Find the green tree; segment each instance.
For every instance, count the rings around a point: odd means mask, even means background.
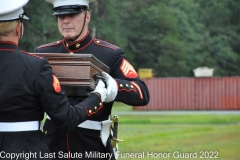
[[[117,9],[119,4],[118,0],[102,0],[104,1],[99,1],[95,2],[90,5],[91,16],[91,20],[89,28],[90,28],[90,31],[94,37],[100,39],[105,40],[107,41],[123,48],[127,45],[127,40],[126,42],[127,35],[123,36],[124,31],[119,14],[121,12],[123,12]]]
[[[163,0],[153,0],[137,1],[134,0],[130,1],[122,1],[129,6],[125,11],[123,24],[126,28],[126,32],[128,39],[128,45],[126,49],[128,52],[132,54],[133,59],[136,68],[153,68],[156,72],[157,76],[177,76],[186,75],[187,69],[186,65],[184,61],[184,49],[180,40],[178,32],[176,23],[176,19]]]
[[[202,13],[201,18],[206,27],[209,32],[210,38],[207,42],[208,48],[203,49],[211,54],[209,58],[215,60],[216,75],[223,76],[230,76],[239,75],[240,69],[239,63],[240,57],[239,50],[240,40],[239,29],[239,25],[240,15],[239,17],[240,10],[240,6],[239,1],[235,0],[221,0],[215,1],[201,0],[197,2],[200,4],[201,12]]]
[[[208,58],[209,56],[209,52],[206,52],[204,49],[206,41],[209,37],[209,33],[204,24],[200,20],[199,15],[200,13],[199,8],[199,4],[194,1],[190,0],[182,0],[180,1],[170,0],[166,2],[170,9],[174,14],[177,20],[178,31],[179,31],[181,41],[183,42],[185,51],[185,56],[184,58],[186,63],[188,67],[188,74],[184,75],[186,76],[193,76],[193,72],[192,70],[198,67],[203,66],[213,67],[214,65],[212,61]]]
[[[40,45],[51,42],[59,40],[61,36],[59,33],[57,24],[56,17],[52,15],[53,13],[53,5],[45,1],[41,1],[43,3],[39,3],[40,1],[38,0],[31,0],[24,8],[25,11],[30,19],[29,21],[24,21],[25,30],[23,38],[20,42],[20,48],[24,50],[29,52],[33,52],[34,48]]]

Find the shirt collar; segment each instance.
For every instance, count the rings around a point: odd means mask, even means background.
[[[65,39],[63,40],[63,44],[66,49],[72,52],[77,52],[75,51],[81,50],[88,46],[91,42],[93,39],[91,35],[90,36],[89,31],[84,38],[78,41],[75,41],[71,43],[69,42]]]
[[[9,49],[18,50],[18,45],[16,43],[9,41],[0,41],[0,49]]]

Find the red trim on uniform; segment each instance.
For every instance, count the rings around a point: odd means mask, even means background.
[[[92,43],[93,39],[93,38],[88,42],[90,43],[87,43],[84,47],[80,47],[78,50],[70,50],[70,49],[66,47],[65,42],[63,45],[66,50],[68,50],[69,53],[73,52],[73,53],[84,49],[90,45]],[[88,37],[89,33],[89,30],[86,35],[80,40],[79,41],[75,41],[72,43],[68,42],[66,39],[62,40],[67,43],[69,44],[67,45],[71,45],[69,47],[78,43],[82,44],[80,43],[82,42]]]
[[[140,85],[138,85],[134,82],[130,82],[131,84],[135,86],[138,90],[140,95],[140,98],[143,99],[143,95],[141,90],[139,86]]]
[[[90,45],[92,43],[93,39],[88,43],[88,44],[80,49],[75,51],[75,52],[83,49]]]
[[[20,52],[21,52],[28,55],[41,59],[42,59],[42,57],[35,55],[31,53],[29,53],[25,51],[21,50]]]
[[[69,51],[69,53],[73,52],[73,53],[84,49],[90,45],[92,43],[93,39],[88,43],[88,44],[81,48],[77,50],[72,51],[68,49],[70,48],[67,48],[65,44],[63,45],[65,49]]]
[[[0,41],[0,43],[3,43],[12,44],[18,47],[18,44],[11,41]]]
[[[61,89],[60,83],[57,77],[53,74],[52,73],[53,80],[53,84],[52,85],[55,91],[56,92],[58,93],[62,90]]]
[[[87,33],[85,36],[86,37],[82,37],[84,38],[79,41],[82,41],[84,40],[88,37],[89,33],[89,29]]]
[[[130,78],[134,78],[138,77],[138,75],[134,68],[133,67],[127,60],[123,58],[122,61],[122,65],[121,63],[120,69],[125,77]]]
[[[0,51],[10,51],[15,52],[17,50],[11,49],[0,49]]]
[[[68,155],[70,154],[70,148],[68,138],[68,131],[66,134],[66,141],[67,147]],[[68,159],[69,160],[70,160],[70,156],[68,156]]]
[[[88,115],[89,116],[90,116],[97,113],[102,107],[103,109],[104,104],[103,106],[103,102],[101,102],[102,104],[102,106],[98,107],[98,108],[94,113],[93,110],[90,114],[89,111],[89,110],[86,106],[85,109],[86,107],[86,111]]]
[[[118,47],[119,49],[119,47],[115,45],[105,41],[99,39],[95,39],[94,42],[96,45],[100,46],[114,50],[116,50]],[[104,42],[113,46],[115,47],[117,48],[115,48],[108,46],[107,46],[103,44],[97,43],[96,41]]]
[[[72,52],[64,45],[66,44],[63,44],[64,48],[70,53]]]
[[[118,91],[124,91],[129,92],[133,91],[136,92],[136,89],[134,88],[128,89],[124,88],[120,88],[118,84]]]
[[[88,37],[89,33],[89,30],[86,35],[81,39],[77,41],[71,42],[73,43],[68,42],[64,37],[64,41],[67,41],[68,43],[69,44],[74,45],[72,44],[76,44],[83,41]]]
[[[42,45],[37,48],[37,49],[44,48],[51,46],[57,46],[61,44],[63,40],[60,40],[58,41],[54,43],[55,42],[51,43]],[[60,43],[57,43],[58,42]]]

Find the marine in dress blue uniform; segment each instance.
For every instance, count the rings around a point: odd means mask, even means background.
[[[10,0],[6,1],[1,1],[0,10],[0,84],[0,160],[14,159],[23,160],[29,159],[34,160],[39,160],[44,158],[49,160],[55,157],[50,151],[45,136],[41,130],[41,122],[44,116],[44,111],[48,114],[54,124],[63,130],[70,130],[75,129],[78,124],[86,120],[92,116],[97,114],[106,106],[100,105],[105,100],[107,90],[104,85],[104,83],[100,81],[96,88],[90,96],[80,103],[73,105],[70,104],[65,93],[61,89],[58,79],[54,74],[47,60],[30,54],[20,50],[18,47],[18,41],[21,39],[23,31],[22,20],[28,18],[24,13],[23,6],[27,4],[28,0]],[[94,106],[98,106],[97,110]],[[91,109],[93,112],[89,113]]]
[[[41,53],[52,53],[75,54],[93,54],[98,59],[110,68],[110,78],[114,79],[117,91],[117,95],[111,101],[107,101],[104,105],[105,107],[101,110],[101,114],[93,115],[88,122],[89,126],[92,124],[97,124],[109,119],[114,101],[122,102],[132,106],[143,106],[149,103],[150,97],[147,86],[145,84],[139,77],[133,66],[129,62],[126,57],[123,50],[119,47],[108,42],[98,39],[92,37],[87,28],[87,26],[83,26],[83,28],[76,38],[72,39],[64,38],[55,42],[39,46],[34,49],[34,52]],[[100,129],[84,127],[77,127],[75,130],[68,132],[63,131],[55,126],[50,119],[47,119],[44,125],[44,130],[46,134],[50,148],[52,152],[58,152],[60,151],[72,153],[80,153],[84,155],[91,153],[113,153],[113,149],[111,143],[111,135],[106,135],[109,137],[105,145],[101,139],[102,135]],[[55,11],[53,15],[62,17],[74,14],[82,14],[82,12],[88,12],[89,0],[46,0],[54,4],[54,11]],[[84,156],[80,159],[92,160],[109,159],[109,157],[99,157],[95,156],[89,157]],[[75,104],[83,99],[69,99],[71,104]],[[113,155],[110,160],[117,159]],[[75,159],[75,157],[70,157],[70,159]]]

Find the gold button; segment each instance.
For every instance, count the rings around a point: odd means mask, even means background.
[[[129,87],[128,83],[127,85],[126,83],[126,87]]]
[[[99,103],[99,106],[102,106],[102,103]]]
[[[80,47],[80,43],[77,43],[76,46],[76,48],[79,48]]]
[[[100,43],[99,39],[98,41],[97,39],[96,43]]]
[[[75,54],[72,52],[68,53],[71,54]]]
[[[97,107],[95,105],[94,109],[97,110]]]
[[[69,48],[68,42],[67,44],[66,42],[66,47]]]
[[[89,111],[90,115],[92,112],[90,109]]]
[[[134,88],[132,84],[131,87],[132,88]]]
[[[123,86],[121,83],[120,85],[121,89]]]
[[[47,131],[45,131],[45,134],[47,134]]]

